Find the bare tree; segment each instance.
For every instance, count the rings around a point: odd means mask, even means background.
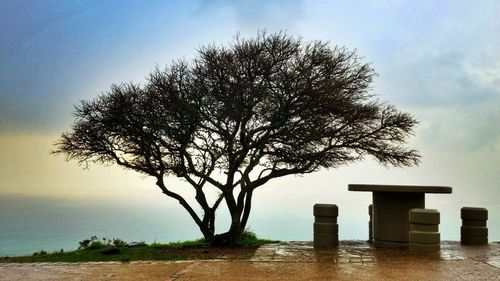
[[[206,239],[219,243],[232,243],[242,234],[249,218],[254,190],[273,179],[289,175],[310,173],[323,168],[333,168],[362,159],[366,155],[370,155],[383,164],[397,166],[417,165],[420,157],[416,151],[404,147],[407,137],[412,135],[416,120],[406,113],[402,113],[390,105],[374,100],[368,91],[375,73],[369,64],[362,63],[355,52],[319,41],[307,43],[283,33],[269,34],[262,33],[254,38],[242,39],[238,37],[227,47],[212,45],[199,49],[197,58],[189,62],[179,61],[164,70],[154,69],[143,86],[131,83],[112,86],[108,92],[91,101],[82,101],[74,112],[76,118],[70,133],[63,133],[55,151],[86,164],[90,161],[106,164],[113,163],[155,178],[157,185],[164,194],[177,200],[188,212],[196,223]],[[165,176],[177,176],[187,181],[194,190],[196,201],[202,209],[201,214],[182,196],[164,183]],[[232,221],[227,232],[215,235],[215,212],[223,200],[227,205]],[[208,200],[206,191],[213,187],[219,191],[217,199]]]

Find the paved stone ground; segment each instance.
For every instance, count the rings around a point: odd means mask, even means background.
[[[442,242],[440,253],[428,254],[411,253],[406,249],[375,249],[365,242],[355,241],[343,241],[336,250],[314,250],[311,242],[292,242],[266,245],[259,248],[251,260],[212,260],[165,262],[132,262],[123,264],[118,262],[71,263],[0,264],[0,280],[173,280],[284,280],[288,281],[297,280],[474,280],[500,280],[500,243],[491,243],[486,246],[462,246],[456,242]]]

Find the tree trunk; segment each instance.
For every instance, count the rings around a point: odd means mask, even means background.
[[[241,227],[239,223],[237,224],[232,224],[230,228],[227,232],[215,235],[212,240],[211,243],[212,245],[221,246],[230,246],[235,244],[241,236],[243,233],[244,229],[242,228]]]

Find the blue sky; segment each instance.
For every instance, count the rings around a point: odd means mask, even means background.
[[[347,184],[354,182],[452,185],[455,197],[439,197],[430,203],[455,209],[465,204],[500,208],[500,85],[500,1],[331,1],[37,1],[3,0],[0,4],[0,165],[0,193],[36,194],[42,196],[111,196],[118,189],[125,190],[123,197],[146,196],[154,197],[159,193],[152,187],[136,188],[152,184],[131,172],[127,173],[119,169],[98,167],[83,171],[73,163],[66,163],[62,158],[47,155],[52,143],[60,132],[68,130],[72,121],[73,105],[84,99],[90,99],[107,90],[111,84],[131,81],[140,82],[156,65],[163,66],[178,58],[194,58],[197,48],[204,44],[229,42],[238,31],[244,36],[252,36],[264,28],[270,32],[284,30],[305,40],[320,39],[356,50],[379,72],[371,90],[380,100],[389,102],[414,115],[421,122],[409,144],[420,150],[423,156],[423,164],[418,168],[392,169],[378,166],[371,160],[333,171],[326,171],[300,178],[285,179],[274,182],[258,196],[263,203],[281,201],[271,194],[292,186],[294,199],[280,202],[289,209],[305,208],[327,196],[347,203],[361,195],[345,192]],[[301,189],[299,185],[313,185],[317,188]],[[143,190],[152,190],[144,196]]]
[[[495,1],[468,2],[452,1],[365,1],[338,3],[327,1],[100,1],[3,1],[0,17],[0,79],[1,119],[0,128],[3,132],[48,131],[55,132],[66,126],[69,119],[68,108],[82,99],[91,97],[107,89],[110,84],[134,80],[140,82],[156,64],[162,66],[177,58],[194,56],[196,48],[203,44],[228,42],[236,32],[251,36],[261,29],[272,31],[283,30],[306,39],[319,39],[357,49],[375,68],[380,75],[374,90],[381,98],[403,106],[432,108],[443,107],[458,109],[462,106],[483,106],[499,100],[499,45],[498,33],[500,25],[495,13],[498,7]],[[499,118],[497,112],[485,118]]]

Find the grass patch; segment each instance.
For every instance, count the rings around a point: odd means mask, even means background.
[[[245,230],[240,238],[234,243],[238,246],[247,247],[254,246],[258,246],[266,244],[277,243],[281,241],[277,240],[261,239],[257,237],[257,236],[253,231],[249,230]]]
[[[170,255],[159,249],[148,246],[144,247],[130,248],[118,248],[119,252],[115,254],[102,253],[102,249],[81,249],[62,253],[58,252],[41,255],[24,256],[4,258],[0,258],[0,262],[18,263],[41,262],[79,262],[102,261],[119,261],[148,260],[170,260],[183,259],[180,256]]]
[[[252,231],[245,231],[244,235],[236,242],[234,247],[213,247],[203,239],[192,240],[188,241],[165,243],[152,243],[151,245],[141,244],[143,245],[130,247],[123,240],[117,239],[99,239],[95,236],[80,242],[80,248],[76,250],[66,252],[62,250],[50,253],[43,251],[37,252],[29,256],[5,257],[0,257],[0,263],[20,263],[43,262],[80,262],[103,261],[116,261],[125,262],[143,260],[165,261],[174,260],[205,259],[248,259],[252,257],[255,251],[260,245],[278,242],[274,240],[259,239]]]
[[[191,247],[206,247],[211,245],[203,238],[201,239],[184,241],[180,241],[167,243],[159,243],[155,242],[150,245],[151,247],[158,248],[170,248],[177,249]]]

